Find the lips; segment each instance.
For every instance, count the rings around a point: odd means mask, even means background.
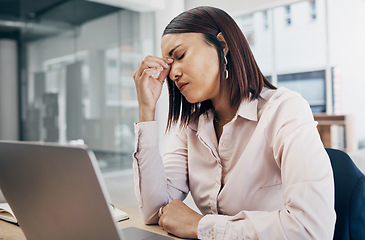
[[[182,83],[178,83],[177,86],[181,93],[183,91],[188,84],[187,82],[183,83],[185,82],[180,82]]]

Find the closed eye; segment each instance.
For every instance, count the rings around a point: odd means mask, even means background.
[[[185,56],[185,52],[177,59],[180,60]]]

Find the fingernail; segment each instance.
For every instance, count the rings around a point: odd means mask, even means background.
[[[173,62],[173,59],[169,58],[166,60],[170,63]]]

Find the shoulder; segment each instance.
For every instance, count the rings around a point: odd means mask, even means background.
[[[300,94],[296,92],[283,87],[273,90],[267,90],[263,91],[262,96],[265,110],[268,111],[269,115],[268,117],[278,117],[278,115],[282,115],[295,117],[299,117],[308,116],[312,117],[312,113],[310,107],[308,103]]]
[[[261,121],[265,124],[266,128],[266,133],[268,137],[274,137],[277,133],[283,129],[288,132],[294,131],[308,124],[313,124],[314,120],[312,112],[310,107],[307,101],[298,93],[285,88],[279,88],[276,90],[269,90],[269,92],[263,92],[262,96],[265,102],[265,105],[262,109],[261,117]]]
[[[307,102],[300,94],[296,92],[283,87],[281,87],[275,90],[268,89],[264,89],[262,92],[262,98],[266,100],[269,104],[274,105],[278,105],[282,104],[291,103],[288,101],[301,102],[307,104]]]

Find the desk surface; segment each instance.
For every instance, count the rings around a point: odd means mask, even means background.
[[[171,237],[175,239],[180,239],[168,234],[158,225],[146,225],[144,224],[141,216],[138,210],[136,210],[128,208],[124,208],[120,206],[116,206],[119,208],[124,211],[128,213],[129,217],[129,219],[118,223],[119,228],[122,229],[128,227],[135,227],[143,229],[163,235]],[[26,240],[26,239],[20,227],[17,226],[0,220],[0,240]]]

